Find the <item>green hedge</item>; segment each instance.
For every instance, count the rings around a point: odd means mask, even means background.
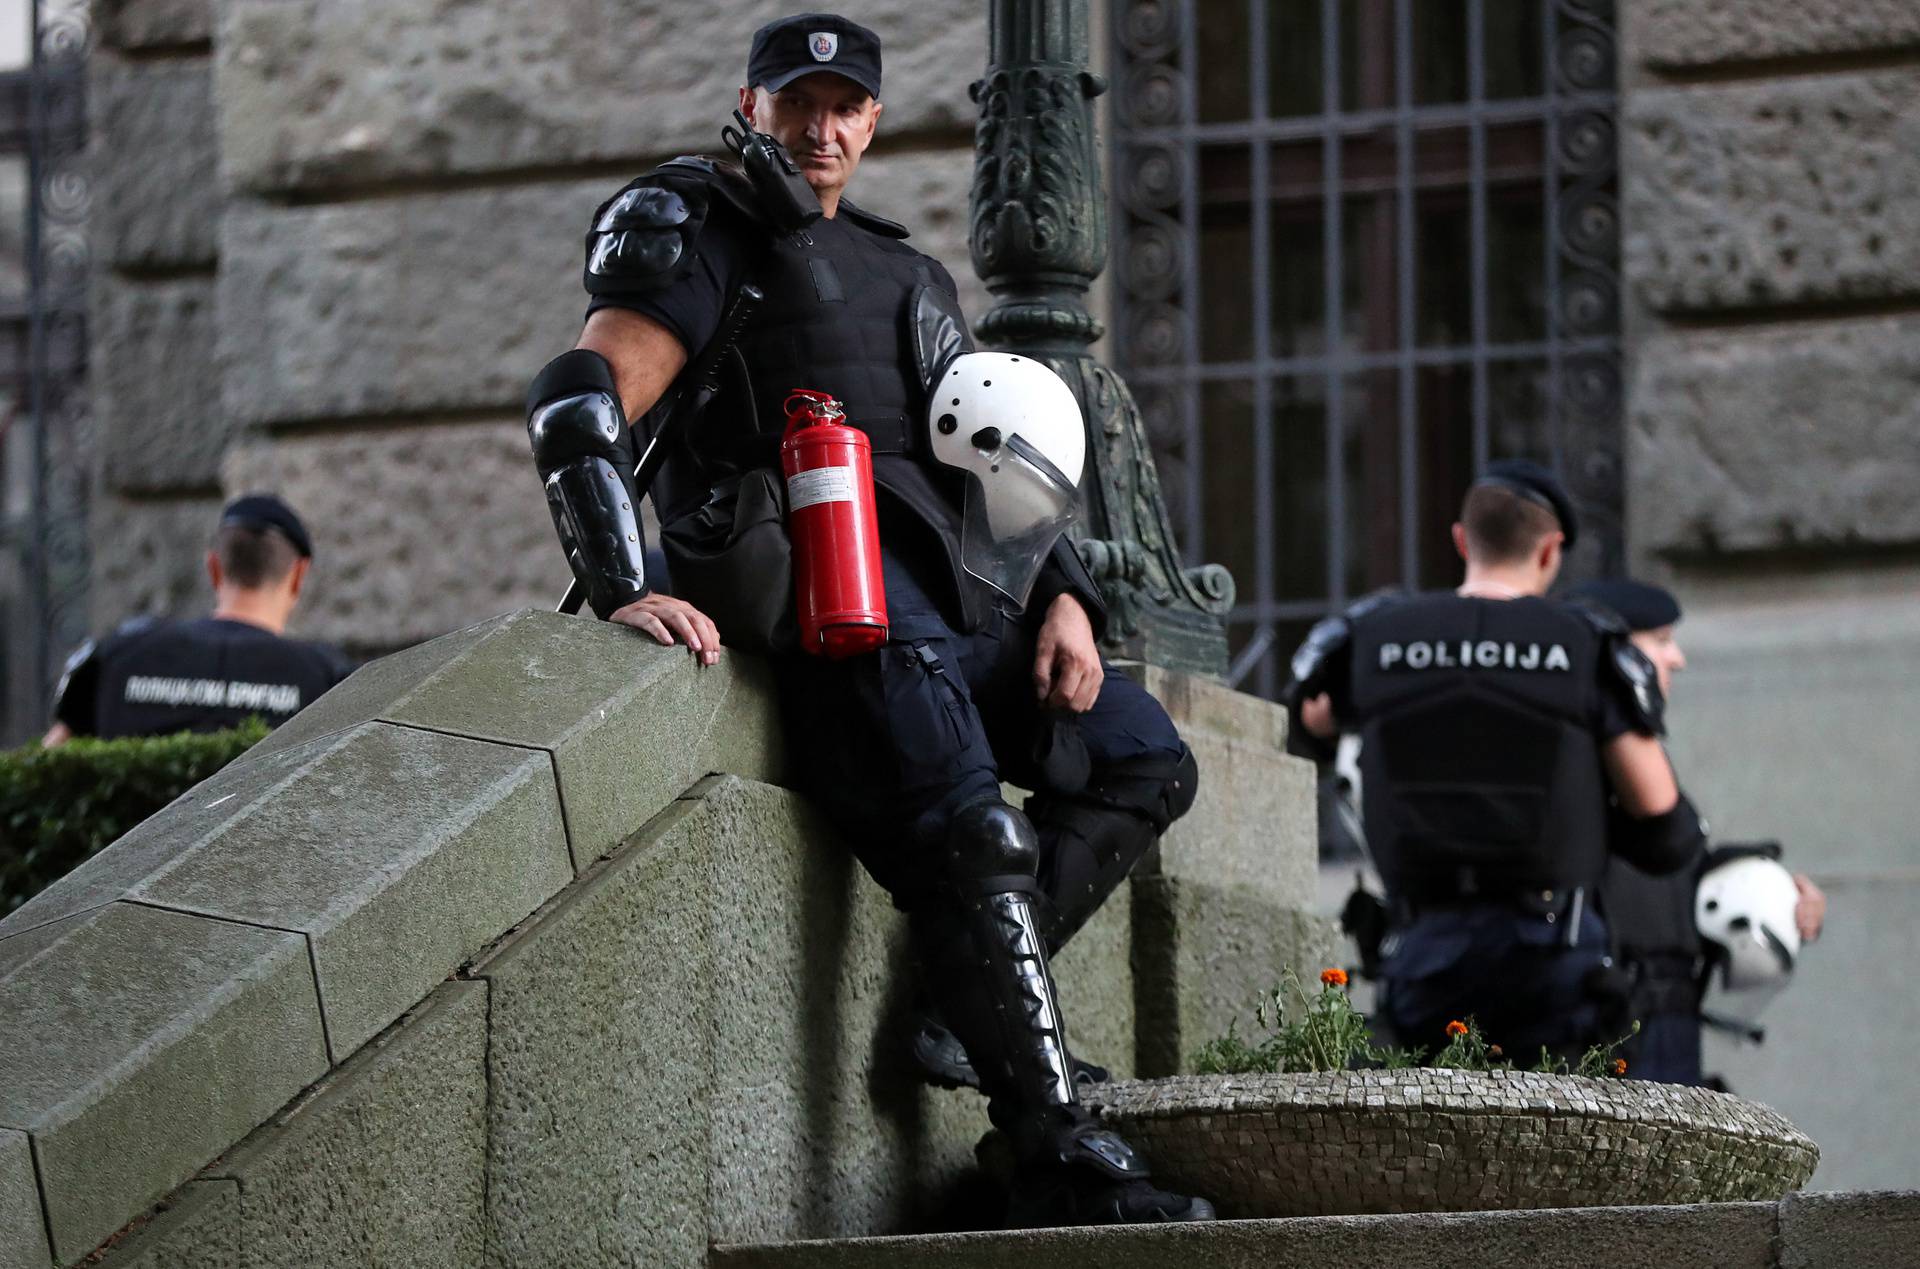
[[[262,739],[269,729],[255,718],[237,728],[214,733],[111,740],[79,738],[51,750],[32,745],[0,754],[0,916],[12,910]]]

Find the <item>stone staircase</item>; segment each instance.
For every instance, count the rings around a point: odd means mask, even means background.
[[[1229,1221],[1203,1226],[953,1234],[717,1247],[710,1262],[717,1269],[871,1269],[907,1265],[922,1269],[974,1269],[1011,1264],[1024,1269],[1270,1269],[1293,1265],[1364,1266],[1368,1269],[1432,1269],[1437,1265],[1538,1266],[1554,1269],[1907,1269],[1920,1263],[1920,1193],[1793,1195],[1777,1204],[1761,1203]]]
[[[785,788],[766,666],[741,656],[701,672],[687,657],[595,622],[522,611],[371,664],[255,749],[0,923],[0,1267],[406,1265],[702,1265],[713,1249],[954,1227],[967,1220],[973,1145],[985,1123],[976,1096],[921,1088],[900,1066],[894,1021],[909,990],[899,917],[802,800]],[[1194,811],[1058,962],[1076,1048],[1124,1074],[1160,1074],[1244,1008],[1283,963],[1317,965],[1332,948],[1329,928],[1313,917],[1311,772],[1284,754],[1281,714],[1211,683],[1147,673],[1200,757],[1203,791]]]

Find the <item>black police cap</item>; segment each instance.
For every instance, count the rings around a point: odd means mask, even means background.
[[[1588,581],[1569,591],[1567,598],[1596,602],[1618,614],[1632,631],[1650,631],[1677,624],[1683,614],[1676,598],[1664,588],[1623,578]]]
[[[312,558],[313,552],[310,536],[298,516],[283,500],[271,494],[249,494],[233,499],[224,507],[219,523],[221,527],[232,525],[256,529],[271,528],[283,534],[303,558]]]
[[[1565,547],[1570,549],[1577,541],[1578,525],[1574,505],[1563,485],[1549,470],[1537,463],[1523,459],[1505,459],[1490,463],[1474,483],[1475,487],[1490,485],[1507,489],[1551,512],[1555,517],[1564,536]]]
[[[747,67],[747,85],[775,92],[804,75],[828,70],[851,79],[877,98],[881,88],[881,41],[875,32],[836,14],[808,13],[779,19],[762,26],[753,36]]]

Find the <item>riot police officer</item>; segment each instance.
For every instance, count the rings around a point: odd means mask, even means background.
[[[1438,1048],[1450,1021],[1473,1016],[1489,1038],[1519,1057],[1545,1048],[1568,1054],[1601,1037],[1604,980],[1611,978],[1608,936],[1593,899],[1610,848],[1656,874],[1680,868],[1697,854],[1703,831],[1660,746],[1662,704],[1655,673],[1616,617],[1544,598],[1577,531],[1572,504],[1553,475],[1533,463],[1494,462],[1470,488],[1452,535],[1467,572],[1457,591],[1368,599],[1314,628],[1296,655],[1288,697],[1300,729],[1325,741],[1344,729],[1359,732],[1364,824],[1387,893],[1390,927],[1382,950],[1383,1018],[1401,1043]]]
[[[55,746],[74,736],[124,737],[221,730],[258,715],[270,726],[279,725],[345,677],[352,667],[337,650],[322,644],[286,638],[284,632],[311,568],[313,549],[305,526],[285,502],[267,493],[236,498],[224,507],[205,563],[217,600],[212,615],[192,621],[130,620],[101,642],[88,641],[70,658],[55,695],[54,722],[42,743]]]
[[[1195,796],[1196,765],[1163,710],[1131,680],[1108,673],[1096,650],[1105,610],[1072,545],[1054,533],[1008,573],[977,566],[964,509],[982,477],[943,461],[930,438],[953,432],[966,395],[943,386],[937,411],[929,389],[970,355],[971,343],[948,270],[906,244],[908,231],[843,196],[881,115],[880,40],[839,15],[808,14],[767,23],[754,36],[738,108],[747,126],[784,144],[788,176],[694,156],[674,160],[630,183],[596,212],[587,240],[588,323],[577,348],[543,368],[529,394],[530,439],[564,545],[596,614],[715,658],[719,639],[772,653],[801,786],[824,807],[869,871],[907,914],[911,941],[950,1044],[931,1056],[954,1082],[978,1082],[1019,1163],[1009,1219],[1048,1224],[1208,1219],[1209,1204],[1156,1188],[1137,1154],[1083,1110],[1048,962]],[[890,638],[876,651],[838,661],[796,651],[782,615],[792,609],[777,460],[782,401],[801,387],[830,394],[871,442]],[[647,432],[666,414],[690,357],[700,366],[746,285],[766,296],[739,329],[732,375],[672,453],[653,490],[678,600],[651,593],[643,570],[629,418]],[[1002,778],[1038,790],[1022,809],[1001,799]],[[998,428],[968,431],[979,448],[1000,444]]]
[[[1655,877],[1621,858],[1610,859],[1600,893],[1601,907],[1611,931],[1617,961],[1630,979],[1627,1013],[1640,1022],[1640,1030],[1623,1049],[1636,1078],[1687,1085],[1703,1084],[1701,1007],[1708,959],[1696,918],[1696,893],[1702,873],[1723,857],[1723,851],[1701,852],[1680,871]],[[1655,668],[1663,698],[1670,699],[1674,675],[1685,668],[1686,660],[1675,631],[1683,613],[1676,598],[1663,588],[1625,578],[1589,582],[1568,592],[1573,601],[1596,605],[1617,615],[1630,631],[1630,638]],[[1798,873],[1791,878],[1797,896],[1792,917],[1798,938],[1807,943],[1817,938],[1824,918],[1825,897],[1809,877]],[[1726,848],[1741,853],[1759,848]]]

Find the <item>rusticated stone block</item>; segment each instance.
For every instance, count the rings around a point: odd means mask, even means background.
[[[487,1083],[487,986],[481,983],[449,982],[436,989],[426,1003],[209,1170],[240,1182],[241,1242],[256,1265],[403,1265],[434,1269],[470,1269],[484,1263]]]
[[[239,423],[270,423],[492,407],[518,415],[527,383],[546,361],[574,344],[587,306],[581,278],[583,235],[593,209],[624,182],[611,178],[289,208],[235,203],[223,219],[219,296],[219,339],[226,410]],[[860,201],[916,230],[913,242],[971,283],[964,235],[970,152],[957,149],[874,159],[863,165],[851,188]],[[976,315],[984,301],[976,282],[967,294]]]
[[[47,1242],[46,1225],[28,1136],[23,1131],[0,1129],[0,1269],[45,1269],[52,1257]]]
[[[1733,310],[1751,307],[1920,294],[1920,70],[1882,72],[1640,91],[1630,97],[1623,140],[1625,270],[1646,304],[1662,312]]]
[[[319,1005],[306,941],[297,934],[117,901],[66,919],[54,939],[27,937],[38,946],[23,958],[8,953],[8,936],[32,922],[19,910],[0,927],[0,1108],[0,1126],[22,1130],[33,1136],[56,1258],[63,1265],[84,1254],[258,1124],[327,1069]]]
[[[231,764],[9,916],[0,932],[23,929],[120,898],[300,934],[311,950],[332,1058],[339,1062],[395,1019],[462,963],[573,878],[550,758],[542,751],[372,723]]]
[[[247,760],[266,759],[327,733],[373,720],[549,751],[557,775],[576,864],[581,868],[619,843],[710,771],[730,772],[758,779],[775,779],[781,763],[778,724],[767,665],[758,658],[727,653],[716,666],[697,667],[683,648],[665,648],[626,627],[548,612],[522,610],[370,664],[277,730],[247,754]]]
[[[220,399],[214,356],[214,285],[211,276],[151,282],[130,280],[102,272],[93,285],[95,420],[101,431],[99,446],[104,480],[112,491],[140,493],[175,490],[209,491],[218,487],[220,458],[231,436]],[[212,533],[211,517],[200,536]]]
[[[543,186],[521,186],[295,208],[233,203],[222,222],[218,337],[227,410],[238,422],[263,423],[400,414],[483,406],[518,414],[527,382],[548,359],[574,344],[586,307],[580,280],[583,234],[593,208],[621,184],[616,178]]]
[[[1137,1069],[1142,1076],[1162,1076],[1189,1069],[1194,1055],[1208,1042],[1226,1034],[1231,1024],[1250,1025],[1256,1003],[1280,982],[1284,970],[1291,968],[1303,982],[1312,983],[1321,967],[1338,964],[1338,934],[1331,922],[1301,910],[1277,904],[1261,891],[1189,877],[1137,876],[1131,882],[1137,1027]]]
[[[718,130],[735,108],[752,30],[791,9],[765,0],[694,10],[674,0],[515,0],[461,8],[456,21],[440,5],[370,0],[239,0],[228,7],[218,48],[225,169],[241,188],[253,191],[310,190],[558,165],[630,161],[718,147]],[[894,132],[969,134],[976,114],[965,87],[985,70],[985,9],[970,0],[879,0],[858,15],[882,36],[888,85],[882,129]]]
[[[224,460],[224,481],[230,490],[275,489],[299,510],[316,542],[316,562],[296,616],[300,634],[367,652],[385,652],[519,607],[552,607],[571,579],[528,450],[524,422],[504,418],[498,423],[396,426],[377,431],[329,432],[261,439],[233,446]]]
[[[141,613],[159,616],[199,616],[210,610],[213,598],[204,563],[222,503],[217,496],[147,501],[106,495],[94,499],[89,508],[89,538],[94,543],[93,574],[90,590],[94,631],[103,634],[123,619]]]
[[[1636,0],[1626,7],[1643,63],[1658,70],[1706,67],[1724,63],[1824,54],[1866,52],[1920,46],[1920,9],[1907,0]]]
[[[95,0],[93,10],[104,41],[109,47],[131,50],[204,43],[211,39],[214,23],[213,0]]]
[[[250,1259],[243,1243],[240,1186],[233,1179],[193,1180],[175,1190],[146,1221],[119,1241],[89,1269],[251,1269],[257,1262]]]
[[[1247,888],[1282,906],[1308,908],[1315,901],[1317,848],[1315,775],[1312,763],[1285,753],[1286,713],[1281,707],[1210,680],[1148,667],[1143,671],[1145,685],[1163,704],[1197,759],[1200,789],[1193,808],[1166,833],[1152,867],[1165,876],[1198,878],[1213,884]]]
[[[900,917],[816,813],[794,794],[721,776],[700,784],[701,837],[710,852],[714,996],[727,1004],[715,1014],[710,1240],[719,1241],[787,1240],[911,1228],[927,1216],[916,1207],[954,1181],[971,1163],[971,1146],[987,1125],[978,1096],[928,1091],[906,1066],[902,1009],[915,983]],[[1099,969],[1123,978],[1124,953]]]
[[[1629,507],[1635,548],[1655,553],[1694,555],[1920,542],[1920,507],[1912,493],[1920,483],[1920,318],[1900,317],[1710,334],[1652,334],[1639,343],[1629,429],[1629,455],[1635,492]]]
[[[703,1263],[708,1236],[710,1126],[714,1103],[709,1056],[716,1009],[730,1007],[713,988],[708,863],[700,836],[679,826],[698,817],[698,803],[677,802],[633,844],[593,870],[473,968],[491,989],[487,1200],[493,1264],[595,1266],[642,1264],[691,1267]]]
[[[91,72],[91,105],[99,132],[93,143],[114,160],[100,164],[89,228],[100,243],[100,258],[110,266],[171,267],[214,264],[220,201],[211,65],[206,60],[126,63],[102,58]]]

